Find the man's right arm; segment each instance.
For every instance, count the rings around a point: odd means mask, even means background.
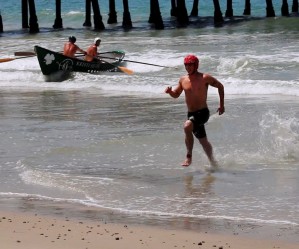
[[[174,98],[178,98],[181,94],[183,90],[181,83],[181,78],[178,84],[174,89],[173,91],[171,86],[166,87],[165,92],[166,93],[170,95],[170,96]]]

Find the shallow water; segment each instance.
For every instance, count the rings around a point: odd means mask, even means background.
[[[6,92],[1,104],[3,108],[1,129],[3,154],[1,161],[1,185],[2,195],[29,196],[83,204],[87,206],[98,207],[129,213],[176,217],[212,218],[261,223],[298,225],[299,216],[297,212],[298,168],[298,106],[293,105],[294,98],[278,98],[268,97],[227,99],[226,104],[227,111],[224,116],[212,115],[207,127],[208,136],[214,146],[215,154],[221,169],[211,175],[205,171],[208,162],[199,145],[195,144],[195,149],[192,166],[186,169],[179,165],[185,154],[182,130],[185,109],[182,101],[171,102],[167,97],[109,96],[95,92],[73,91],[20,92]],[[216,101],[212,97],[210,107],[216,106]]]

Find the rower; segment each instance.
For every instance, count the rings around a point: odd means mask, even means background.
[[[71,57],[75,57],[75,53],[78,51],[84,54],[86,54],[86,52],[80,48],[75,44],[76,40],[76,37],[74,36],[70,36],[69,39],[69,41],[64,44],[64,48],[63,55],[65,55]]]
[[[93,61],[97,61],[97,62],[101,59],[97,58],[98,56],[98,47],[100,46],[101,40],[99,37],[97,37],[94,39],[94,43],[88,47],[90,48],[87,49],[87,53],[85,57],[85,60],[90,62]]]

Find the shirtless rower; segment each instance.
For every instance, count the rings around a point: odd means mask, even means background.
[[[69,39],[69,41],[64,44],[64,50],[63,55],[65,55],[71,57],[75,57],[76,52],[78,51],[84,54],[86,54],[86,52],[80,48],[75,44],[76,40],[76,37],[72,36],[70,36]]]
[[[101,39],[98,37],[97,36],[94,40],[94,43],[88,47],[86,57],[85,55],[85,60],[88,61],[98,61],[101,60],[97,57],[99,56],[98,51],[99,45],[100,47]]]

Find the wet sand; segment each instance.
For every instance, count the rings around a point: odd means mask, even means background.
[[[142,226],[109,223],[64,217],[58,216],[59,217],[36,214],[16,212],[0,211],[0,238],[1,248],[10,249],[20,248],[25,249],[44,248],[58,248],[89,249],[96,248],[115,249],[121,248],[125,249],[140,248],[162,248],[166,249],[175,248],[199,248],[203,249],[214,248],[228,248],[245,249],[249,248],[262,249],[271,248],[298,249],[299,243],[290,243],[280,240],[264,240],[246,237],[238,235],[226,235],[208,232],[205,233],[193,231],[164,229],[160,227]]]

